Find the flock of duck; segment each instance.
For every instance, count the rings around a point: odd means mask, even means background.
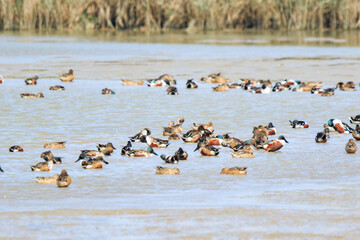
[[[269,139],[269,136],[276,135],[276,129],[273,123],[253,127],[251,139],[241,140],[226,134],[216,134],[212,121],[204,124],[193,124],[192,129],[185,132],[183,128],[184,118],[180,117],[177,122],[171,121],[163,130],[163,135],[169,139],[154,138],[151,134],[151,129],[145,128],[130,138],[126,145],[121,147],[121,155],[133,158],[137,157],[148,158],[158,154],[153,149],[167,148],[172,141],[182,140],[183,142],[196,144],[194,152],[198,151],[203,156],[218,156],[221,148],[231,148],[230,152],[233,158],[255,158],[254,149],[262,149],[268,152],[279,151],[288,141],[282,134],[276,139]],[[309,92],[326,96],[331,96],[337,88],[344,91],[355,91],[355,85],[351,82],[337,84],[335,88],[322,89],[322,82],[302,82],[288,79],[280,81],[273,85],[270,80],[242,79],[240,83],[227,84],[231,82],[219,73],[200,78],[200,82],[220,84],[213,91],[226,91],[232,88],[240,88],[255,93],[267,93],[287,90]],[[330,132],[351,133],[354,139],[350,139],[345,147],[346,153],[354,153],[358,150],[354,140],[360,140],[360,115],[349,117],[350,123],[355,125],[355,129],[338,119],[330,119],[324,126],[323,131],[316,133],[315,142],[320,143],[326,143],[330,138]],[[96,150],[81,150],[78,158],[75,162],[80,162],[81,167],[85,169],[94,169],[103,168],[104,164],[110,164],[104,158],[112,154],[116,149],[111,142],[104,144],[98,144]],[[168,95],[177,95],[176,81],[170,74],[165,74],[155,79],[146,80],[149,87],[166,86]],[[51,171],[53,165],[62,163],[62,157],[56,157],[49,150],[44,152],[39,156],[45,160],[30,167],[32,171]],[[72,181],[66,170],[62,170],[60,174],[46,177],[36,177],[35,182],[49,184],[56,184],[60,187],[68,187]],[[160,154],[160,158],[167,164],[175,164],[188,159],[188,153],[180,147],[173,155]],[[247,174],[247,167],[236,167],[223,168],[220,174],[243,175]],[[176,168],[158,166],[154,169],[156,174],[175,175],[180,174],[180,170]],[[289,120],[290,126],[297,129],[309,128],[309,124],[305,121],[299,120]],[[66,142],[52,142],[44,145],[46,149],[57,149],[66,147]],[[64,82],[71,82],[74,78],[73,70],[69,70],[69,72],[61,75],[60,80]],[[123,85],[128,86],[144,85],[144,81],[121,80]],[[44,97],[43,93],[22,93],[21,98],[39,98]],[[35,76],[25,80],[26,85],[36,85],[39,77]],[[133,149],[132,142],[146,143],[145,149]],[[25,150],[17,144],[9,148],[9,152],[21,152]],[[186,82],[186,88],[199,88],[196,83],[191,79]],[[116,94],[113,90],[106,88],[102,90],[102,94]],[[49,88],[51,90],[65,90],[64,86],[56,85]],[[4,81],[0,75],[0,84]],[[1,166],[0,171],[4,172]]]

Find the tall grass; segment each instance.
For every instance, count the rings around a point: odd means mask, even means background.
[[[247,29],[251,28],[262,29],[320,29],[324,28],[343,29],[360,29],[360,0],[354,0],[0,0],[0,30],[43,29],[101,29],[112,30],[135,29],[164,31],[170,29],[205,30],[234,29]]]

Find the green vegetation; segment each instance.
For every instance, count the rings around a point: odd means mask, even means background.
[[[0,0],[0,30],[67,29],[94,29],[115,30],[134,29],[158,31],[163,31],[169,29],[185,29],[189,31],[232,29],[247,29],[251,28],[260,29],[321,29],[325,28],[336,29],[360,29],[360,0],[354,0],[90,0]]]

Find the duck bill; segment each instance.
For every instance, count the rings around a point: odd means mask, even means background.
[[[81,158],[78,158],[75,162],[75,163],[81,160]]]
[[[287,143],[290,143],[285,139],[284,137],[284,141]]]
[[[199,148],[199,146],[197,146],[195,150],[194,151],[194,152],[198,150]]]
[[[159,155],[153,151],[153,154],[157,156]]]

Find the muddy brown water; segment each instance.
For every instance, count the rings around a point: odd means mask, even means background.
[[[360,208],[359,204],[360,168],[359,154],[345,154],[345,144],[352,135],[332,133],[330,142],[318,145],[314,140],[315,135],[330,118],[338,118],[346,122],[349,116],[359,114],[357,103],[360,98],[360,91],[350,92],[337,91],[331,98],[307,93],[285,92],[257,95],[236,88],[222,93],[211,91],[214,85],[199,83],[199,89],[185,89],[186,80],[193,77],[197,82],[201,77],[213,72],[220,72],[234,82],[244,77],[276,80],[290,78],[306,81],[323,81],[326,86],[333,86],[340,81],[354,81],[358,88],[360,72],[360,48],[355,44],[348,46],[346,36],[336,37],[328,44],[294,44],[252,43],[255,37],[233,36],[219,40],[205,35],[186,42],[182,39],[168,43],[163,35],[150,41],[113,38],[25,35],[0,34],[0,74],[4,76],[4,82],[0,85],[1,119],[0,163],[5,172],[0,174],[0,238],[47,238],[51,239],[96,238],[186,239],[291,238],[337,238],[356,239],[360,237]],[[154,166],[167,166],[159,157],[134,159],[121,156],[119,151],[131,135],[146,127],[151,129],[154,137],[162,137],[162,127],[180,116],[185,116],[184,130],[189,130],[193,123],[212,121],[218,134],[227,133],[244,140],[250,138],[253,126],[273,122],[279,135],[285,135],[289,143],[278,152],[272,153],[256,150],[254,159],[233,159],[227,148],[222,148],[218,157],[204,157],[193,151],[196,145],[173,140],[167,149],[154,149],[159,154],[173,154],[180,146],[189,153],[189,160],[178,163],[181,174],[177,176],[155,176]],[[118,148],[101,170],[84,170],[75,162],[81,149],[95,149],[96,144],[111,142]],[[179,96],[167,96],[164,88],[150,88],[146,86],[126,87],[121,85],[120,78],[137,80],[157,77],[164,73],[171,73],[178,81]],[[63,164],[54,166],[51,173],[33,173],[28,166],[39,162],[43,144],[52,141],[67,141],[67,148],[51,150],[55,156],[63,156]],[[33,177],[59,174],[65,168],[74,181],[68,188],[60,189],[53,185],[42,185],[35,182]],[[249,172],[244,176],[225,176],[219,174],[222,167],[247,166]],[[73,83],[62,83],[56,76],[73,68],[76,76]],[[310,129],[291,129],[288,120],[307,120],[310,125]],[[20,92],[44,92],[44,99],[20,99]],[[23,79],[39,74],[38,86],[26,86]],[[8,148],[16,143],[24,148],[23,153],[9,153]],[[65,86],[66,91],[48,91],[49,87],[58,84]],[[101,88],[112,88],[116,95],[101,95]],[[257,41],[268,41],[266,37],[256,36]],[[145,148],[144,144],[136,143],[133,148]]]

